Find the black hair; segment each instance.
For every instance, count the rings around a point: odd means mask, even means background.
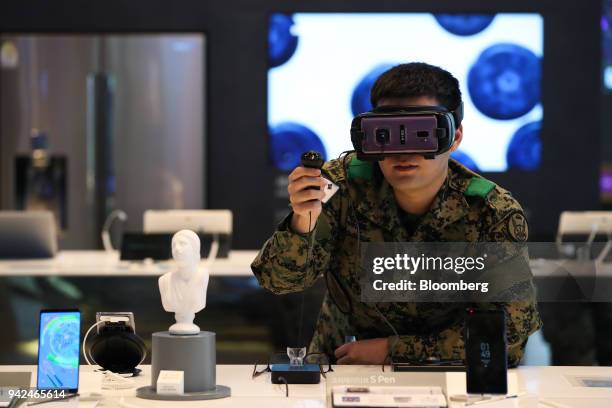
[[[456,109],[461,104],[461,93],[458,80],[451,74],[447,71],[439,67],[420,62],[414,62],[397,65],[391,68],[379,76],[372,88],[370,96],[372,106],[376,107],[381,99],[386,98],[416,97],[427,96],[436,98],[440,104],[450,110]]]

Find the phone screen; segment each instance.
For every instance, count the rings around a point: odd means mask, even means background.
[[[504,312],[500,310],[487,311],[469,310],[466,316],[466,333],[465,342],[467,389],[468,394],[507,394],[507,356],[505,322]]]
[[[80,332],[81,318],[79,310],[63,310],[59,311],[43,310],[40,314],[37,387],[40,390],[49,390],[58,389],[76,392],[78,388],[80,355]]]

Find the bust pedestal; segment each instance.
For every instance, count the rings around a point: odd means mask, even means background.
[[[150,399],[177,400],[197,400],[222,398],[230,395],[230,388],[216,384],[216,335],[212,332],[202,331],[193,335],[174,335],[167,331],[153,333],[152,340],[151,386],[139,388],[136,393],[138,397]],[[184,372],[184,395],[158,395],[155,389],[160,370],[175,370]]]

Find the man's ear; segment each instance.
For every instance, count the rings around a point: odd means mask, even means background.
[[[450,149],[451,153],[452,152],[456,151],[459,147],[462,141],[463,133],[463,124],[461,124],[457,129],[455,133],[455,140],[453,144]]]

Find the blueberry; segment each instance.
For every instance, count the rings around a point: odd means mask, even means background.
[[[509,144],[506,156],[508,167],[517,169],[530,171],[535,170],[539,167],[541,160],[542,143],[540,138],[541,124],[540,120],[535,122],[531,122],[519,128],[512,138]]]
[[[485,115],[495,119],[505,120],[517,118],[529,112],[540,100],[541,61],[532,51],[515,44],[502,43],[491,46],[483,51],[470,69],[468,75],[468,90],[472,100],[477,109]]]
[[[293,56],[298,44],[298,37],[291,33],[291,28],[294,24],[293,16],[279,13],[275,13],[270,16],[269,21],[268,44],[268,58],[270,67],[276,67],[281,65],[288,61]]]
[[[386,71],[396,65],[387,63],[378,65],[367,73],[356,85],[353,91],[351,99],[351,110],[354,117],[361,113],[369,111],[373,108],[370,101],[370,95],[371,89],[378,77]]]
[[[491,23],[495,17],[495,14],[434,14],[434,16],[437,21],[444,29],[453,34],[461,36],[468,36],[476,34],[487,28]]]
[[[310,150],[314,150],[320,152],[324,160],[326,160],[326,153],[325,148],[319,136],[311,130],[305,126],[297,123],[289,122],[284,122],[270,129],[270,136],[269,141],[270,155],[273,165],[278,169],[282,171],[290,171],[299,166],[302,153]]]

